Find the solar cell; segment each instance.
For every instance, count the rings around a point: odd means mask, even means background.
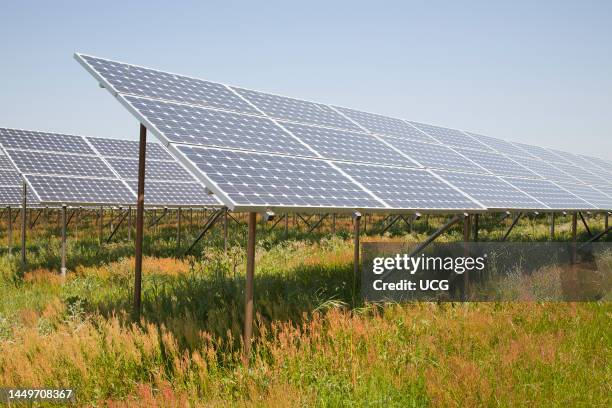
[[[447,147],[439,144],[423,143],[402,139],[384,137],[384,141],[411,158],[416,162],[425,167],[437,169],[466,171],[480,173],[487,173],[484,169]]]
[[[369,131],[375,134],[409,139],[411,140],[427,142],[436,142],[426,135],[403,120],[386,116],[356,110],[352,109],[334,106],[333,108],[340,112]]]
[[[392,207],[399,209],[421,210],[432,209],[482,209],[483,207],[474,202],[455,189],[425,170],[419,169],[396,168],[362,164],[344,163],[338,163],[338,167]]]
[[[111,87],[114,92],[167,100],[196,105],[249,113],[256,113],[256,110],[225,86],[221,84],[155,70],[123,63],[116,62],[79,54],[75,54],[75,58],[88,70]]]
[[[504,140],[483,135],[470,132],[465,132],[482,143],[486,145],[490,148],[500,153],[508,155],[520,156],[524,156],[525,152],[519,148],[508,142]]]
[[[582,158],[588,161],[602,169],[610,174],[611,178],[612,176],[612,162],[596,157],[584,155],[580,155]]]
[[[371,163],[385,163],[390,165],[407,166],[417,166],[408,159],[371,135],[343,130],[332,129],[287,123],[281,124],[294,135],[313,149],[323,157],[335,160],[342,160]]]
[[[142,115],[147,118],[166,139],[173,143],[180,143],[278,153],[300,155],[313,155],[313,153],[269,119],[261,117],[245,115],[159,101],[128,96],[124,98]]]
[[[64,177],[40,175],[25,175],[24,177],[35,192],[41,202],[59,204],[96,204],[105,205],[134,204],[135,199],[134,195],[120,180],[114,179],[99,179],[72,177]]]
[[[6,148],[43,151],[54,152],[70,152],[76,154],[83,154],[94,155],[95,153],[89,146],[81,136],[70,135],[31,131],[15,129],[0,128],[0,143]]]
[[[498,153],[456,148],[455,150],[466,157],[493,174],[500,176],[508,176],[534,178],[540,178],[539,176],[512,160]]]
[[[7,206],[17,206],[21,205],[22,201],[22,187],[18,186],[0,186],[0,204]]]
[[[597,190],[589,186],[581,184],[561,183],[557,183],[557,184],[571,193],[581,198],[591,204],[596,208],[602,210],[612,210],[612,198]]]
[[[385,206],[346,177],[327,162],[320,160],[255,153],[240,152],[189,146],[178,146],[178,150],[222,192],[238,206],[255,207],[322,207],[345,208],[381,208]]]
[[[478,201],[485,206],[492,209],[506,210],[513,209],[524,209],[539,210],[548,208],[546,206],[499,178],[491,175],[461,173],[442,171],[433,171],[437,174],[450,183]]]
[[[145,184],[145,203],[149,206],[174,206],[178,207],[201,206],[217,206],[221,203],[212,195],[208,194],[205,188],[199,183],[175,183],[147,180]],[[137,191],[137,180],[128,181],[128,185],[135,191]]]
[[[554,163],[555,167],[557,167],[561,170],[579,180],[584,183],[591,185],[595,185],[606,184],[610,182],[610,180],[603,177],[600,177],[592,173],[587,171],[581,167],[571,165],[562,163]]]
[[[0,169],[5,170],[14,170],[15,168],[13,164],[11,162],[7,155],[0,153]]]
[[[18,171],[14,170],[8,170],[0,169],[0,185],[9,186],[18,186],[22,185],[23,181]]]
[[[439,142],[452,147],[457,147],[470,148],[480,150],[491,151],[491,149],[473,138],[458,130],[425,124],[411,121],[410,123]]]
[[[158,161],[145,161],[145,179],[148,186],[148,180],[182,181],[188,181],[193,180],[193,176],[189,173],[180,165],[176,162]],[[128,180],[130,179],[135,180],[138,178],[138,159],[109,158],[107,161],[112,168],[119,174],[121,178]]]
[[[86,139],[91,143],[101,156],[105,157],[128,158],[139,158],[139,141],[114,139],[87,137]],[[175,161],[174,157],[169,154],[159,143],[152,143],[148,142],[146,149],[146,160],[160,160]]]
[[[504,178],[504,180],[541,202],[552,209],[578,210],[587,209],[593,209],[594,207],[578,197],[561,188],[550,181],[544,180],[528,179]]]
[[[64,175],[81,176],[93,176],[101,178],[115,178],[115,176],[105,163],[100,158],[91,156],[78,156],[66,154],[6,149],[8,155],[10,155],[18,169],[21,173],[30,174]]]
[[[261,92],[234,87],[232,88],[259,109],[272,118],[291,121],[307,124],[311,124],[320,125],[343,129],[354,130],[360,130],[358,127],[341,115],[327,106],[315,103],[287,97],[279,96]]]
[[[540,159],[547,161],[553,164],[562,163],[570,163],[564,159],[560,156],[546,149],[539,146],[525,144],[516,142],[511,142],[516,146],[520,148],[528,153],[534,157]]]
[[[564,172],[552,165],[542,160],[533,158],[530,156],[522,156],[524,157],[512,156],[512,159],[541,177],[548,180],[555,181],[565,181],[580,182],[579,180]]]

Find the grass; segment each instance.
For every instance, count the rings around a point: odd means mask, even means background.
[[[338,221],[339,236],[331,239],[325,230],[310,234],[292,229],[286,241],[280,223],[276,232],[260,233],[256,255],[256,316],[254,352],[249,370],[244,368],[240,360],[244,288],[244,229],[232,225],[230,254],[223,254],[220,231],[214,230],[196,251],[197,256],[174,258],[176,242],[171,220],[148,233],[145,248],[142,319],[134,322],[130,317],[133,269],[132,244],[124,241],[125,231],[101,250],[96,243],[93,220],[80,226],[81,240],[70,239],[68,279],[63,283],[56,272],[59,265],[57,231],[40,228],[29,241],[29,267],[22,271],[15,256],[2,255],[0,264],[0,386],[76,387],[79,405],[108,406],[451,406],[610,406],[611,385],[612,309],[609,302],[571,303],[539,302],[459,303],[421,303],[377,305],[364,304],[353,297],[352,252],[347,218]],[[444,220],[433,218],[416,222],[413,233],[405,236],[405,226],[393,226],[388,237],[371,235],[363,240],[421,240]],[[512,239],[547,241],[548,227],[539,219],[525,219],[513,230]],[[487,217],[481,219],[481,240],[498,239],[504,232]],[[558,217],[558,240],[569,239],[569,219]],[[461,232],[457,228],[442,239],[460,240]],[[185,231],[184,243],[197,233],[196,228]],[[601,229],[601,220],[591,220],[593,230]],[[370,232],[380,227],[369,220]]]

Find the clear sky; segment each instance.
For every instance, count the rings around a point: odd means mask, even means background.
[[[136,139],[139,131],[136,121],[71,57],[75,51],[304,99],[341,105],[428,123],[464,129],[502,138],[612,158],[612,1],[505,1],[399,1],[272,1],[218,2],[118,1],[4,1],[0,6],[0,126]]]

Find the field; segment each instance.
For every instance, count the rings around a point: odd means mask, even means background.
[[[335,237],[331,235],[329,222],[312,233],[291,224],[288,237],[284,236],[282,221],[272,232],[259,225],[255,287],[256,327],[254,353],[248,370],[241,363],[241,334],[243,310],[245,226],[231,223],[229,252],[225,255],[220,225],[212,229],[190,257],[177,257],[175,213],[165,218],[163,224],[146,229],[142,318],[132,320],[133,248],[123,227],[110,243],[99,247],[94,214],[84,214],[71,225],[68,252],[68,276],[64,282],[59,276],[59,230],[54,213],[28,232],[28,268],[20,268],[18,251],[6,254],[6,225],[1,225],[0,296],[0,386],[76,388],[79,405],[106,406],[452,406],[564,406],[611,406],[612,308],[609,301],[577,303],[539,302],[455,303],[365,304],[354,294],[358,283],[352,272],[352,246],[349,218],[339,218]],[[416,221],[410,234],[401,223],[379,237],[381,218],[370,219],[363,240],[422,240],[444,221],[433,217]],[[550,238],[545,216],[523,218],[509,237],[516,241],[544,241]],[[480,240],[499,240],[510,221],[482,216]],[[196,214],[195,221],[185,221],[182,240],[183,248],[195,237],[201,218]],[[555,240],[570,240],[569,217],[558,217]],[[595,233],[603,229],[602,217],[589,216],[589,224]],[[462,239],[457,227],[440,239],[455,241]],[[579,240],[589,239],[582,228]]]

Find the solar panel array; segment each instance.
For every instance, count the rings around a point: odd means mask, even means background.
[[[24,179],[32,193],[27,201],[34,200],[43,204],[62,205],[134,205],[136,201],[136,187],[138,164],[138,142],[123,140],[96,138],[4,128],[0,128],[0,144],[7,155],[0,158],[0,193],[4,204],[17,204],[21,202],[21,190]],[[146,181],[147,205],[170,206],[187,206],[220,205],[217,199],[209,194],[204,187],[158,143],[147,143],[146,175],[151,179]]]
[[[75,58],[154,134],[168,145],[168,149],[233,210],[254,210],[268,208],[315,209],[446,210],[521,209],[546,210],[612,209],[612,165],[608,161],[516,143],[481,135],[361,111],[244,89],[89,56],[76,54]]]

